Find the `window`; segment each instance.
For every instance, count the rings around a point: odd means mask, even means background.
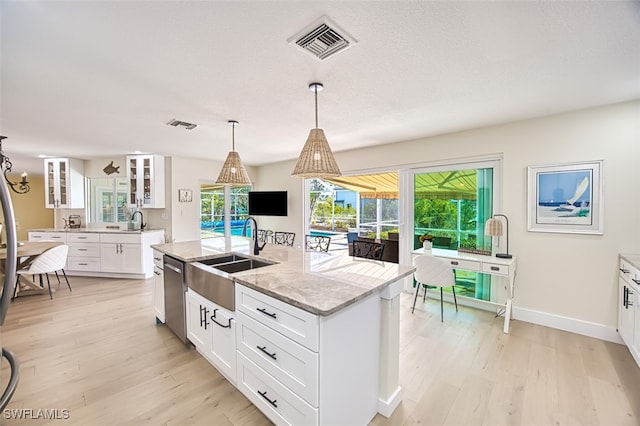
[[[463,249],[491,251],[491,237],[484,236],[484,222],[493,215],[495,194],[494,184],[498,162],[489,162],[467,163],[458,165],[442,166],[413,170],[413,248],[420,248],[419,236],[427,234],[433,236],[433,247],[454,250]],[[456,292],[464,296],[486,301],[496,301],[491,289],[491,279],[489,275],[464,271],[456,271]]]
[[[225,187],[222,185],[208,184],[201,184],[200,199],[201,206],[200,211],[201,233],[201,239],[224,235],[225,206],[229,205],[229,214],[231,230],[231,235],[241,235],[243,225],[245,220],[248,216],[248,193],[251,189],[251,186],[237,187],[233,187],[229,188],[229,193],[228,200],[225,196]]]
[[[128,180],[124,177],[117,178],[109,177],[103,178],[88,178],[89,196],[89,221],[92,223],[126,223],[128,219],[129,210],[127,202],[128,188]]]

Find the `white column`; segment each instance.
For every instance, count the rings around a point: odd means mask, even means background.
[[[380,347],[378,412],[386,417],[390,417],[402,400],[402,389],[399,383],[399,364],[400,304],[399,295],[402,290],[404,280],[400,279],[383,290],[381,294],[381,326]]]

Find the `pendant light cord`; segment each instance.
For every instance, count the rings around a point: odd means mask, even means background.
[[[232,129],[232,152],[235,152],[235,128],[236,122],[231,121]]]
[[[318,90],[317,86],[314,86],[315,100],[315,127],[317,130],[318,126],[318,111],[317,94]]]

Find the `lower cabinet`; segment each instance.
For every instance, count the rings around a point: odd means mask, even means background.
[[[636,362],[640,367],[640,270],[621,257],[619,262],[618,297],[619,304],[618,311],[618,331],[622,339],[628,348]]]
[[[234,313],[206,299],[189,288],[186,295],[187,339],[193,343],[196,349],[210,362],[230,381],[235,384],[236,380],[236,325],[234,319]]]
[[[154,272],[153,281],[153,309],[158,322],[165,323],[164,286],[163,254],[155,250],[153,252]]]
[[[329,316],[318,316],[236,283],[236,308],[238,359],[237,388],[275,424],[296,425],[335,425],[368,424],[378,411],[380,324],[380,296],[374,294]]]
[[[164,243],[164,230],[137,232],[94,232],[64,231],[29,231],[29,241],[39,241],[50,240],[63,242],[69,245],[69,251],[66,270],[70,275],[78,275],[131,278],[150,278],[154,276],[154,266],[151,245]]]

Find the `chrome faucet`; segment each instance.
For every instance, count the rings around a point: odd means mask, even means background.
[[[132,214],[131,219],[131,221],[134,222],[136,214],[140,213],[140,230],[143,230],[146,226],[146,224],[144,222],[144,217],[142,211],[138,210],[137,210]]]
[[[254,228],[253,233],[253,238],[254,242],[253,253],[254,255],[258,255],[261,250],[266,246],[266,242],[260,246],[258,242],[258,228],[256,220],[251,215],[245,220],[242,231],[242,236],[246,237],[247,225],[250,221],[253,221]]]

